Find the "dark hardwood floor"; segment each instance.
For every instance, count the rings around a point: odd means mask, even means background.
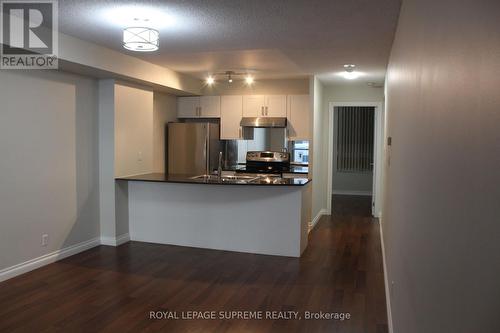
[[[208,250],[134,242],[127,243],[116,248],[101,246],[4,282],[0,284],[0,332],[160,332],[335,332],[378,333],[387,332],[387,324],[382,262],[378,223],[365,213],[346,214],[353,198],[341,198],[340,202],[334,199],[334,206],[345,206],[332,217],[325,215],[309,235],[309,246],[301,259]],[[304,316],[304,311],[349,312],[352,318],[343,321],[327,320],[170,320],[149,319],[150,311],[175,311],[179,314],[184,311],[297,311]]]
[[[332,200],[332,208],[334,215],[339,216],[356,216],[367,217],[371,216],[372,196],[365,196],[343,195],[333,195]]]

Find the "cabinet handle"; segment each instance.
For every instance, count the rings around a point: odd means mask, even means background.
[[[237,137],[241,138],[242,136],[242,130],[240,126],[239,131],[239,136]]]
[[[261,109],[261,115],[264,115],[264,106],[262,106]]]
[[[268,114],[268,106],[265,107],[266,113],[266,117]]]

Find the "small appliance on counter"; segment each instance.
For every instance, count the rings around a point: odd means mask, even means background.
[[[166,173],[174,175],[177,174],[191,175],[210,174],[218,168],[219,153],[224,149],[219,134],[219,124],[205,122],[207,123],[167,123],[167,150],[166,154],[167,158],[166,169]]]

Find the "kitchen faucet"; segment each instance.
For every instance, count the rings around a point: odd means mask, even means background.
[[[217,173],[219,178],[223,177],[222,176],[222,159],[223,155],[222,151],[220,152],[219,153],[218,165],[218,169]]]

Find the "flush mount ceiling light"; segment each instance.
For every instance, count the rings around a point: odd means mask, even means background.
[[[216,76],[220,76],[225,77],[228,83],[233,83],[235,77],[242,80],[242,76],[247,85],[251,85],[254,83],[254,79],[250,74],[242,72],[228,71],[224,71],[226,72],[214,73],[210,75],[206,78],[206,85],[210,85],[214,84]]]
[[[144,27],[129,27],[124,29],[123,34],[123,44],[124,48],[132,51],[145,52],[150,52],[155,51],[159,49],[159,32],[155,29]],[[142,20],[145,22],[147,20]]]
[[[361,75],[361,73],[356,71],[355,72],[356,65],[352,64],[346,64],[345,63],[344,68],[345,71],[341,73],[342,76],[346,79],[347,79],[351,80],[359,78]]]

